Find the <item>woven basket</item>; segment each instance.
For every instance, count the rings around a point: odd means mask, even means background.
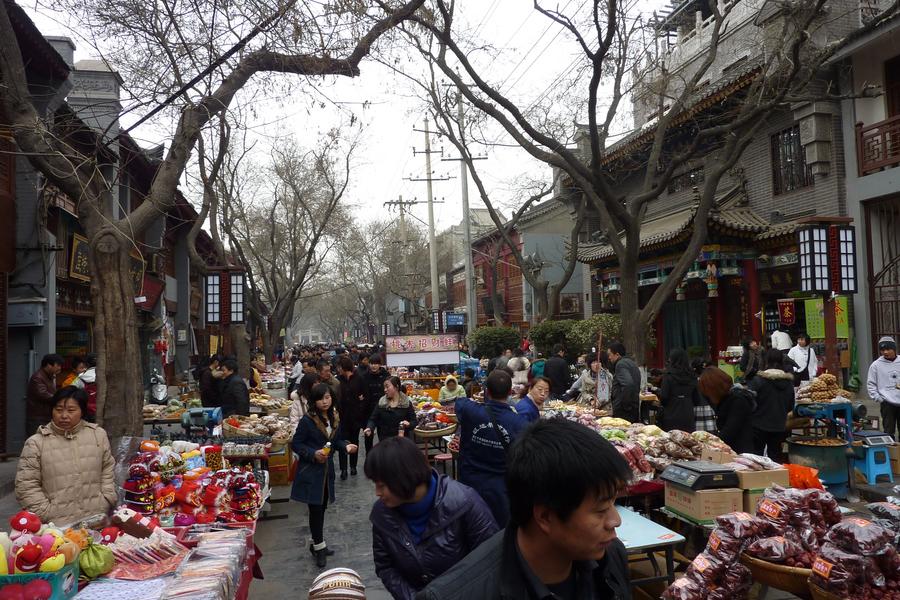
[[[253,440],[264,443],[268,443],[271,439],[271,437],[266,435],[257,434],[241,429],[235,427],[224,421],[222,423],[222,437],[231,440],[235,438],[240,438],[246,440]]]
[[[457,424],[451,424],[447,427],[436,430],[432,430],[414,429],[414,433],[417,438],[428,439],[454,434],[457,428]]]
[[[801,598],[813,598],[808,581],[812,573],[812,569],[785,566],[752,557],[743,552],[740,557],[740,562],[749,568],[755,581],[766,584],[773,588],[791,593]]]
[[[290,405],[281,408],[275,409],[268,412],[268,414],[277,416],[282,417],[289,417],[290,413]]]
[[[836,595],[825,590],[824,590],[811,582],[808,585],[811,596],[814,600],[842,600],[840,596]]]

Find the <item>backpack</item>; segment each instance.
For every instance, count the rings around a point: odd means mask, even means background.
[[[539,359],[531,364],[530,371],[530,378],[538,377],[542,377],[544,375],[544,371],[546,360],[544,359]]]

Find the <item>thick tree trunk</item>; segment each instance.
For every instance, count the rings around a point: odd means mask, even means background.
[[[539,323],[554,317],[558,311],[558,307],[554,307],[548,294],[549,282],[543,280],[539,280],[537,285],[531,285],[534,292],[534,301],[536,305],[534,308],[537,322]]]
[[[620,315],[622,326],[623,343],[628,354],[632,356],[636,363],[642,367],[645,363],[649,325],[646,321],[645,311],[640,310],[637,271],[637,257],[628,256],[621,264],[620,275]]]
[[[239,324],[233,324],[228,327],[231,340],[231,347],[238,363],[238,371],[241,376],[249,379],[250,373],[250,336],[245,325]]]
[[[130,271],[130,249],[134,246],[114,227],[105,227],[91,237],[91,293],[94,311],[94,339],[98,362],[97,421],[112,438],[128,435],[139,436],[143,434],[142,406],[143,402],[141,356],[137,324],[137,309],[134,302],[135,294]]]

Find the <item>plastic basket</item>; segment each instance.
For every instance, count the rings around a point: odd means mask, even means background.
[[[812,573],[812,569],[786,566],[755,558],[743,553],[740,557],[740,562],[749,568],[755,581],[768,585],[773,588],[791,593],[801,598],[813,598],[808,581]]]

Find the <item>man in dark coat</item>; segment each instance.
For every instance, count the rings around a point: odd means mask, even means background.
[[[384,383],[389,375],[386,369],[382,368],[382,360],[379,352],[373,352],[369,357],[369,367],[363,379],[365,385],[366,403],[365,408],[366,420],[367,422],[384,393]],[[364,440],[366,452],[372,449],[374,436],[365,436]]]
[[[458,399],[455,404],[460,433],[459,470],[459,481],[475,489],[485,501],[499,525],[504,527],[509,517],[509,504],[504,478],[507,466],[506,450],[529,422],[507,403],[512,384],[510,375],[503,369],[497,368],[485,380],[485,400],[483,404],[464,398]]]
[[[64,359],[59,354],[47,354],[42,359],[40,368],[30,377],[26,390],[26,437],[35,433],[39,427],[49,422],[53,405],[53,398],[56,391],[56,377],[63,367]]]
[[[640,397],[641,374],[636,364],[631,358],[626,356],[626,349],[622,343],[614,342],[608,347],[608,356],[610,361],[614,366],[614,375],[611,390],[611,401],[613,408],[613,417],[622,418],[634,423],[640,422]]]
[[[759,455],[766,455],[779,464],[787,462],[783,450],[783,445],[787,436],[786,427],[787,415],[793,410],[795,402],[794,383],[793,375],[784,371],[783,355],[779,350],[771,349],[766,352],[766,368],[757,372],[755,377],[749,382],[748,388],[756,393],[756,406],[752,419],[754,442],[754,452]]]
[[[615,530],[622,523],[614,501],[630,479],[631,473],[626,461],[610,443],[583,425],[562,418],[538,421],[524,432],[510,449],[507,482],[509,489],[511,520],[506,528],[481,545],[417,595],[417,600],[515,600],[559,598],[584,600],[607,599],[630,600],[627,553]]]
[[[550,396],[553,399],[560,399],[565,395],[570,386],[571,375],[568,363],[565,358],[565,347],[561,344],[555,344],[552,350],[552,356],[545,363],[543,372],[543,376],[549,379],[551,383]]]
[[[222,418],[234,415],[241,415],[245,416],[249,415],[250,409],[250,404],[249,389],[244,381],[237,372],[238,368],[237,361],[233,359],[225,359],[222,364],[222,369],[224,374],[221,399]]]
[[[358,445],[360,431],[364,428],[369,416],[366,412],[366,386],[349,356],[344,355],[339,358],[338,365],[340,373],[337,378],[340,388],[340,396],[342,401],[339,413],[341,417],[341,429],[347,442]],[[340,479],[347,480],[348,454],[339,452]],[[350,475],[357,475],[358,454],[350,454],[349,459]]]

